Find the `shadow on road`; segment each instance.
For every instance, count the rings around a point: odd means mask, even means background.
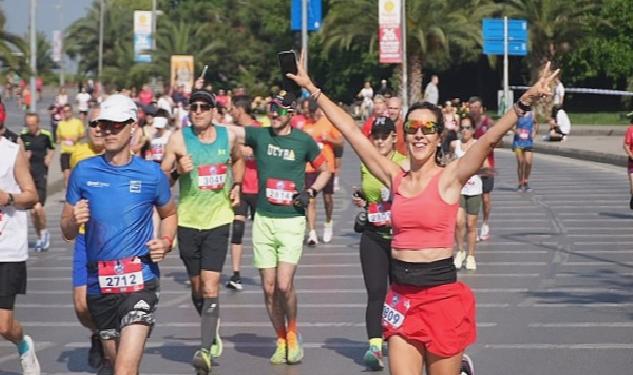
[[[363,341],[351,340],[344,338],[326,338],[324,347],[329,350],[333,351],[344,357],[353,360],[357,365],[365,367],[364,363],[362,359],[366,349],[363,346],[367,343]]]
[[[59,358],[58,356],[57,362],[66,363],[68,370],[72,372],[94,372],[94,370],[89,366],[87,362],[88,358],[88,348],[73,348],[75,349],[68,350],[61,352]]]
[[[236,352],[248,354],[252,356],[268,359],[274,351],[275,347],[275,342],[273,338],[260,336],[250,333],[241,333],[230,336],[223,337],[223,340],[233,343]]]
[[[601,212],[597,214],[600,216],[604,216],[613,218],[618,219],[628,220],[633,219],[633,215],[631,214],[614,213],[610,212]]]

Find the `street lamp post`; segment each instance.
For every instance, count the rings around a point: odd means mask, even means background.
[[[104,0],[100,0],[100,12],[99,33],[99,37],[98,60],[98,81],[101,86],[101,80],[103,64],[102,59],[103,61],[103,45],[104,23]]]
[[[37,111],[37,99],[38,101],[37,92],[36,82],[37,72],[37,56],[36,33],[36,10],[37,0],[31,0],[30,3],[30,65],[31,71],[30,82],[31,100],[31,104],[30,111],[35,112]]]

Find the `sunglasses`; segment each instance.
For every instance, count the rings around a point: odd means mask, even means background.
[[[418,129],[421,129],[423,135],[429,135],[438,133],[438,127],[436,122],[432,121],[424,121],[410,120],[404,123],[404,129],[406,134],[413,135],[417,134]]]
[[[372,134],[371,136],[373,140],[380,140],[384,141],[388,140],[391,135],[391,133],[387,134]]]
[[[470,130],[474,129],[470,126],[464,126],[459,128],[461,129],[459,130]]]
[[[209,110],[214,107],[211,104],[207,103],[194,103],[190,104],[190,111],[192,112],[196,112],[200,111],[204,112],[209,111]]]
[[[98,128],[102,132],[106,132],[106,129],[111,134],[117,134],[123,130],[127,125],[131,123],[131,121],[122,122],[106,121],[94,121],[90,123],[90,126]]]

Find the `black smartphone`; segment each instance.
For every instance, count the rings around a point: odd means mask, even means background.
[[[282,75],[282,87],[287,93],[287,100],[284,101],[290,104],[296,98],[300,95],[300,87],[292,80],[286,76],[287,73],[296,74],[298,70],[297,69],[297,61],[296,54],[294,50],[290,50],[288,51],[282,51],[278,53],[278,59],[280,68]]]

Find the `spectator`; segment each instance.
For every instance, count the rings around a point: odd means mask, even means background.
[[[439,88],[438,90],[439,77],[436,75],[432,75],[431,80],[427,85],[425,89],[424,97],[424,101],[431,103],[437,106],[439,98]]]
[[[549,121],[550,131],[548,135],[544,136],[544,141],[556,142],[560,142],[565,141],[570,133],[571,128],[571,124],[570,120],[568,116],[562,107],[558,106],[554,106],[552,110],[551,117]]]

